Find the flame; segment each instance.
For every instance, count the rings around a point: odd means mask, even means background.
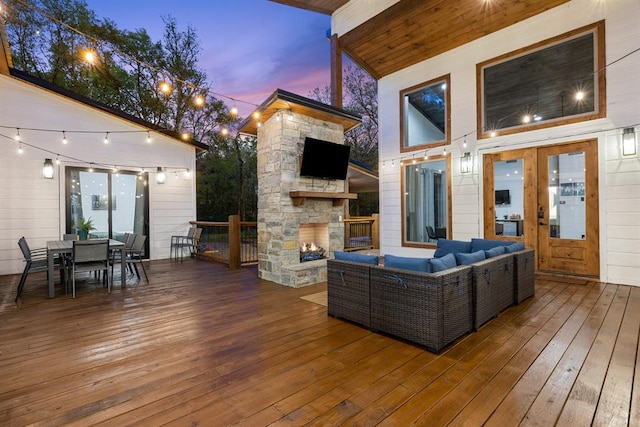
[[[314,243],[307,244],[304,241],[300,247],[301,252],[314,251],[318,251],[319,249],[319,247]]]

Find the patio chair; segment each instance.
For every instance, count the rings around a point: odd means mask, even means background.
[[[48,271],[48,261],[46,248],[41,248],[32,250],[30,249],[25,237],[24,236],[19,239],[18,244],[24,257],[25,265],[17,290],[15,301],[17,303],[20,297],[29,273]],[[65,284],[65,266],[61,258],[56,258],[54,261],[54,268],[60,269],[61,281]]]
[[[436,234],[432,226],[426,226],[426,229],[429,241],[436,240],[437,240]]]
[[[126,264],[130,267],[132,266],[138,279],[140,279],[139,270],[138,272],[137,264],[141,265],[146,280],[149,281],[143,261],[142,257],[144,252],[147,235],[136,234],[135,237],[132,248],[128,251],[127,256],[125,260]]]
[[[175,254],[176,260],[178,257],[178,251],[181,247],[185,240],[186,239],[191,239],[195,233],[197,227],[193,226],[188,229],[187,235],[175,235],[171,237],[170,255],[170,259],[172,259],[175,250]]]
[[[111,274],[113,279],[114,265],[118,263],[124,262],[121,258],[121,253],[120,249],[111,251],[111,256],[109,262],[111,269]],[[123,238],[125,245],[125,250],[127,253],[132,249],[137,235],[134,233],[124,233]],[[129,264],[129,271],[133,274],[134,272],[131,266]]]
[[[183,238],[180,242],[176,244],[176,249],[180,254],[180,260],[182,260],[184,255],[184,251],[185,249],[189,250],[190,255],[192,256],[197,253],[198,245],[202,232],[202,228],[196,228],[192,236]],[[176,259],[177,257],[177,252],[176,253]]]
[[[109,243],[107,239],[91,239],[93,240],[74,241],[73,244],[71,273],[72,275],[72,294],[75,299],[76,290],[75,281],[76,277],[76,273],[83,272],[101,271],[104,273],[103,278],[103,283],[107,285],[110,294],[110,284],[108,271],[109,263]]]

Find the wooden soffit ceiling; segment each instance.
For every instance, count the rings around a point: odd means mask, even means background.
[[[349,1],[350,0],[271,0],[271,1],[282,4],[303,9],[328,15],[330,15]]]
[[[373,18],[339,37],[339,47],[377,79],[438,55],[570,1],[565,0],[401,0]],[[307,1],[287,0],[272,0],[280,3],[315,11],[325,10],[333,12],[348,2],[340,0],[311,0]]]

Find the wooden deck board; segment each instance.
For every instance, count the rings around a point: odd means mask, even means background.
[[[599,283],[579,284],[556,282],[547,277],[536,281],[536,296],[510,309],[436,356],[417,346],[327,316],[325,307],[299,298],[327,289],[323,284],[295,290],[258,279],[255,267],[232,271],[216,264],[189,260],[179,264],[167,260],[148,263],[149,283],[130,278],[125,290],[116,285],[109,296],[98,282],[80,283],[76,300],[57,291],[56,299],[46,299],[46,275],[30,275],[19,307],[12,303],[19,276],[0,276],[0,426],[29,425],[228,425],[251,426],[276,425],[502,425],[635,425],[639,422],[640,398],[639,342],[640,314],[640,288]]]

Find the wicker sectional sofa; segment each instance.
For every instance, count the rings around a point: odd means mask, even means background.
[[[449,344],[494,318],[503,310],[534,295],[534,249],[525,249],[495,256],[465,265],[460,265],[433,273],[377,265],[377,259],[361,262],[333,259],[327,260],[328,315],[353,322],[372,330],[396,336],[423,346],[430,351],[438,353]]]

